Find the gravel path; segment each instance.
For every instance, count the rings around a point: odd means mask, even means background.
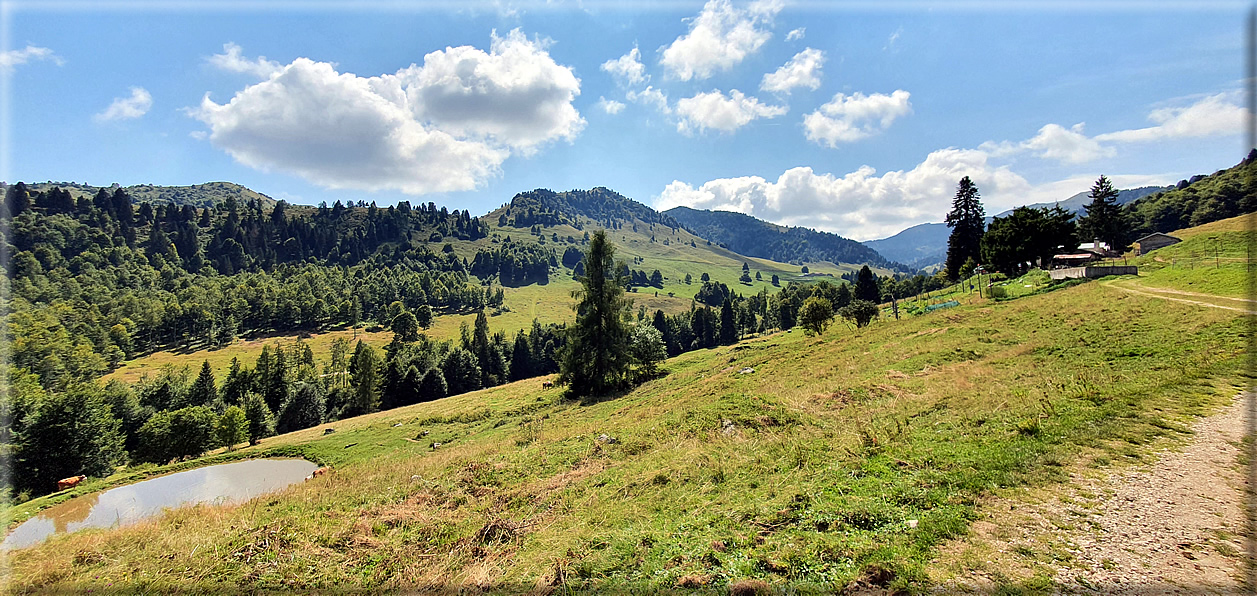
[[[1074,594],[1241,594],[1245,548],[1243,502],[1245,474],[1238,461],[1245,424],[1245,400],[1238,397],[1230,407],[1196,422],[1191,440],[1182,449],[1161,451],[1152,467],[1135,467],[1096,477],[1074,476],[1067,491],[1035,503],[994,503],[986,518],[975,523],[972,536],[943,552],[964,575],[944,582],[939,591],[990,591],[1001,584],[1026,582],[1029,577],[1050,575],[1059,592]]]

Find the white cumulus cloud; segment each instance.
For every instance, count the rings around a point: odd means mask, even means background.
[[[640,58],[641,54],[639,48],[635,46],[630,52],[616,59],[609,60],[600,65],[600,69],[612,75],[620,84],[629,85],[646,82],[649,78],[645,73],[645,67]]]
[[[804,38],[805,34],[805,28],[801,27],[800,28],[794,29],[788,32],[785,38],[786,42],[800,40]]]
[[[984,201],[1006,202],[1027,195],[1032,189],[1025,179],[1003,166],[991,165],[986,153],[980,150],[947,148],[933,152],[911,170],[897,170],[878,175],[874,168],[866,165],[844,175],[814,172],[811,167],[797,167],[785,171],[774,181],[755,176],[715,179],[695,187],[679,180],[668,184],[654,201],[655,208],[662,210],[678,206],[736,211],[785,225],[798,225],[832,232],[858,240],[885,237],[917,223],[940,220],[947,211],[959,179],[968,175],[978,186]]]
[[[1085,163],[1103,157],[1111,157],[1116,153],[1113,148],[1102,145],[1094,139],[1087,137],[1083,131],[1085,125],[1081,122],[1068,129],[1056,124],[1050,123],[1040,128],[1037,134],[1030,139],[1014,145],[1006,143],[996,145],[984,144],[982,148],[991,148],[993,154],[1001,155],[1017,153],[1023,151],[1029,151],[1043,158],[1071,164]]]
[[[423,66],[412,66],[397,73],[398,82],[404,87],[412,110],[417,118],[459,136],[482,136],[516,148],[528,148],[555,138],[572,139],[583,129],[585,122],[571,103],[580,92],[580,82],[570,68],[557,64],[546,51],[547,41],[529,41],[517,28],[504,37],[493,34],[489,53],[467,45],[426,54]]]
[[[609,100],[600,96],[599,100],[597,104],[605,113],[613,115],[618,113],[624,109],[625,104],[621,102],[613,100]]]
[[[244,58],[241,46],[231,42],[223,44],[224,54],[215,54],[206,59],[208,63],[216,68],[229,72],[243,73],[252,75],[260,79],[266,79],[282,70],[282,66],[277,62],[268,60],[263,56],[259,56],[255,59],[251,60]]]
[[[897,90],[889,95],[876,93],[867,96],[857,91],[849,96],[839,93],[829,102],[804,117],[805,134],[809,140],[832,148],[841,143],[852,142],[872,136],[886,129],[898,118],[912,113],[909,91]]]
[[[1148,117],[1156,126],[1097,135],[1095,139],[1099,141],[1134,142],[1144,142],[1169,138],[1201,137],[1242,133],[1246,124],[1247,110],[1239,104],[1239,99],[1234,93],[1220,93],[1202,99],[1191,105],[1183,107],[1160,108],[1151,112]]]
[[[1080,123],[1068,128],[1052,123],[1042,126],[1034,137],[1024,141],[989,141],[978,147],[993,156],[1004,157],[1026,153],[1068,164],[1081,164],[1116,155],[1119,145],[1177,139],[1181,138],[1232,135],[1242,133],[1248,112],[1239,103],[1238,93],[1221,93],[1205,97],[1187,106],[1161,108],[1150,111],[1148,118],[1155,126],[1143,128],[1122,130],[1091,136],[1085,135],[1084,124]]]
[[[706,79],[717,71],[728,70],[758,50],[772,36],[769,30],[776,15],[782,8],[781,0],[756,0],[744,8],[736,8],[730,0],[709,0],[698,15],[691,20],[689,31],[664,48],[659,62],[672,76],[681,80]]]
[[[60,66],[64,64],[64,60],[58,56],[49,48],[28,45],[24,48],[0,52],[0,72],[11,72],[14,67],[34,61],[49,60]]]
[[[787,107],[762,104],[757,98],[747,96],[735,89],[727,96],[717,90],[678,100],[675,112],[680,118],[677,125],[680,132],[688,134],[696,132],[701,133],[709,129],[725,132],[732,132],[758,118],[771,118],[787,113]]]
[[[765,74],[760,85],[760,89],[768,92],[788,94],[795,88],[804,87],[814,90],[820,87],[821,68],[826,59],[823,51],[812,48],[807,48],[794,56],[784,65],[774,72]]]
[[[631,101],[653,107],[663,114],[670,114],[671,112],[666,94],[661,90],[657,89],[652,86],[649,86],[640,91],[630,91],[626,94],[626,98]]]
[[[557,65],[549,55],[544,40],[529,40],[517,30],[502,38],[493,33],[489,52],[464,45],[426,54],[422,66],[412,65],[393,74],[365,77],[337,71],[332,64],[299,58],[263,80],[238,92],[224,105],[206,98],[188,113],[208,126],[210,142],[251,168],[289,172],[328,188],[391,189],[411,194],[471,190],[500,172],[500,165],[513,153],[530,153],[547,141],[574,138],[586,124],[571,103],[579,93],[579,81],[568,67]]]
[[[94,119],[101,122],[139,118],[146,114],[152,106],[152,98],[149,92],[141,87],[130,87],[131,95],[127,97],[115,98],[105,110],[95,115]]]

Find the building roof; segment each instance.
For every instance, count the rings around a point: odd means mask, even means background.
[[[1161,237],[1169,239],[1176,241],[1181,241],[1181,239],[1170,235],[1158,232],[1154,232],[1135,240],[1134,242],[1140,242],[1148,240],[1157,237]]]

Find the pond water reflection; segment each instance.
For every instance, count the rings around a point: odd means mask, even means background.
[[[165,509],[198,503],[226,503],[243,501],[287,486],[308,477],[319,466],[306,460],[294,459],[260,459],[211,466],[180,472],[74,498],[43,511],[15,528],[0,545],[4,549],[20,548],[40,543],[54,533],[70,532],[91,527],[112,527],[134,523],[160,513]]]

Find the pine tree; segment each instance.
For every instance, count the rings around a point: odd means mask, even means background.
[[[350,361],[350,372],[354,391],[352,409],[358,415],[370,413],[378,410],[380,403],[380,360],[374,349],[360,340]]]
[[[726,298],[723,302],[721,307],[719,336],[721,345],[729,345],[737,342],[738,338],[738,334],[734,310],[733,302],[731,298]]]
[[[531,355],[531,350],[526,336],[521,329],[517,334],[512,347],[512,353],[510,361],[510,380],[515,381],[531,377],[535,375]]]
[[[262,396],[253,392],[248,392],[242,399],[241,406],[244,411],[248,424],[248,440],[251,445],[257,444],[261,439],[274,434],[274,420],[271,412]]]
[[[572,293],[578,301],[576,308],[576,321],[569,330],[569,340],[563,355],[559,380],[569,385],[573,396],[599,396],[622,387],[626,379],[631,360],[628,350],[628,330],[625,321],[629,318],[631,305],[624,295],[624,288],[627,282],[620,267],[614,263],[614,248],[607,239],[605,230],[599,230],[592,238],[583,261],[585,273],[580,280],[582,288]]]
[[[946,265],[947,274],[950,279],[958,279],[961,268],[966,259],[979,259],[981,239],[985,229],[985,213],[979,198],[978,189],[966,175],[960,180],[953,204],[953,210],[946,215],[946,223],[952,230],[948,242]],[[856,299],[866,299],[859,296],[857,291]]]
[[[285,433],[315,426],[322,423],[325,413],[325,398],[323,388],[317,383],[300,383],[284,407],[277,420],[277,432]]]
[[[207,360],[205,360],[198,376],[196,380],[190,389],[188,401],[189,405],[196,406],[209,406],[215,404],[218,400],[218,393],[215,384],[215,380],[213,372]]]
[[[422,401],[430,401],[446,397],[448,393],[448,388],[444,377],[440,369],[433,368],[427,371],[423,376],[420,382],[418,392]]]
[[[859,300],[865,300],[876,304],[880,302],[880,297],[876,281],[869,267],[865,265],[860,270],[857,277],[854,289],[854,299]]]
[[[1114,250],[1121,252],[1128,243],[1130,226],[1120,205],[1116,202],[1118,193],[1106,176],[1101,175],[1089,193],[1090,203],[1085,206],[1086,214],[1078,220],[1078,227],[1081,238],[1087,240],[1098,240],[1107,244]]]

